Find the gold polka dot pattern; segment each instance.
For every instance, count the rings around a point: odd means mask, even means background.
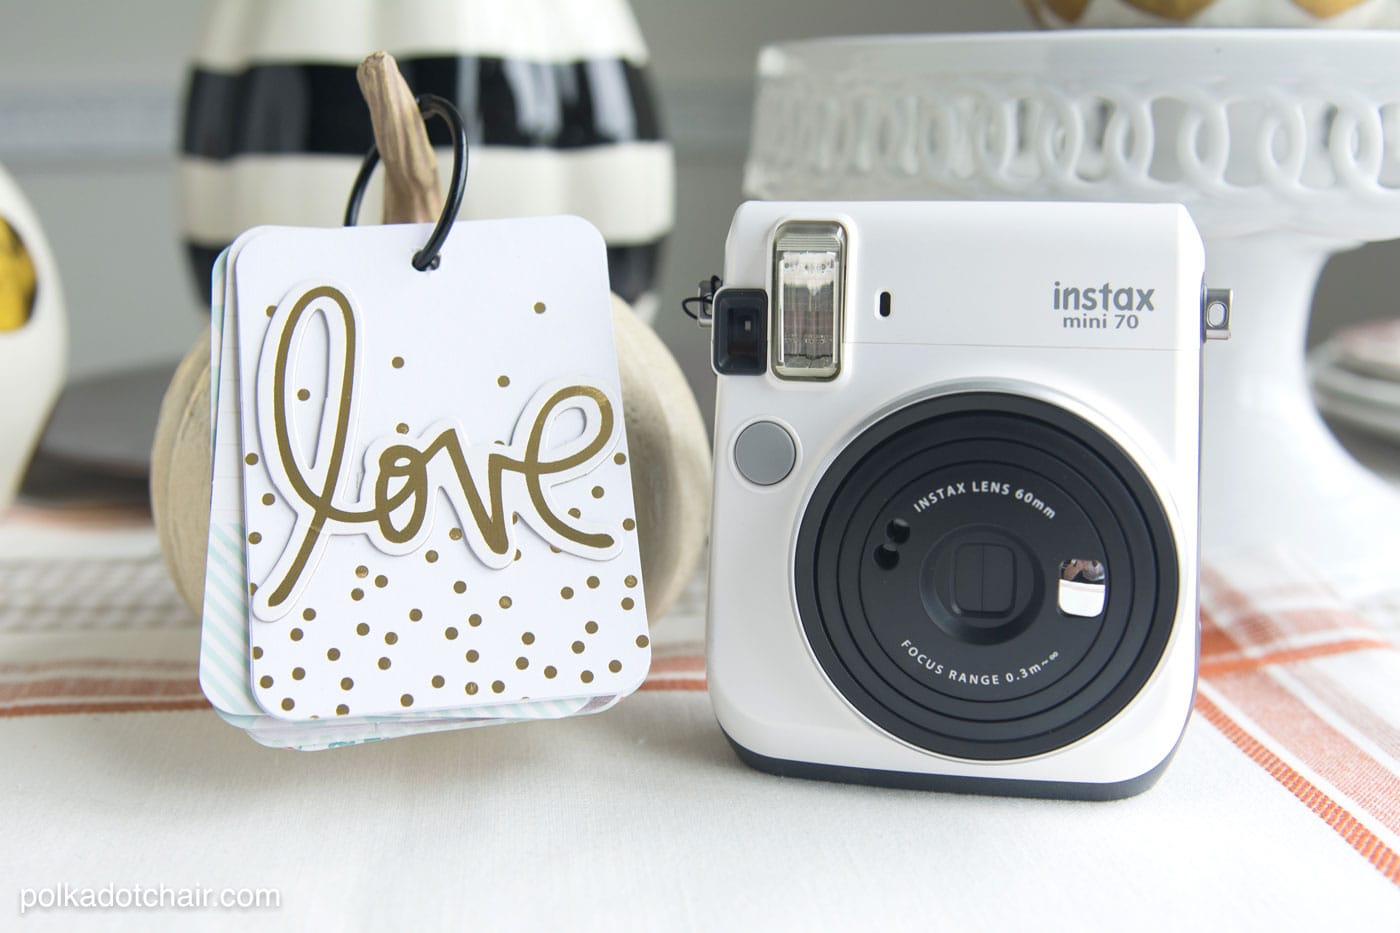
[[[351,704],[335,699],[356,694],[355,716],[393,716],[391,709],[465,709],[487,694],[493,704],[564,697],[629,691],[645,668],[651,640],[623,615],[641,615],[640,582],[633,557],[630,567],[596,562],[559,549],[563,542],[531,516],[510,511],[511,560],[504,571],[485,572],[476,554],[481,538],[467,545],[462,517],[449,510],[427,525],[423,543],[409,554],[362,553],[333,572],[353,577],[356,583],[333,591],[317,590],[315,610],[302,603],[293,608],[301,628],[284,628],[283,644],[300,644],[296,653],[278,652],[258,685],[274,694],[260,701],[306,718],[351,715]],[[557,500],[556,514],[581,528],[635,530],[635,521],[615,484],[626,481],[630,461],[625,451],[611,451],[593,476]],[[279,495],[263,489],[250,490],[249,502],[261,501],[273,516],[288,506]],[[404,436],[422,416],[418,410],[403,409],[404,421],[389,420],[385,428]],[[250,542],[285,534],[280,525],[246,530]],[[409,625],[392,632],[375,624],[396,618],[430,626]],[[520,382],[498,369],[498,387],[516,389]],[[284,537],[264,549],[281,553]],[[335,694],[317,701],[314,687]],[[444,641],[453,644],[457,653],[440,651]],[[250,466],[259,461],[259,453],[248,452]],[[634,536],[624,539],[624,547],[636,548]],[[403,369],[403,357],[394,357],[393,368]]]

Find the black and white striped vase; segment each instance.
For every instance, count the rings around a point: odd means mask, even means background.
[[[394,54],[411,89],[451,98],[466,117],[472,149],[463,217],[481,218],[567,213],[581,215],[599,227],[607,242],[612,287],[647,320],[654,313],[660,247],[674,220],[674,164],[672,148],[662,135],[647,71],[648,53],[627,0],[210,0],[189,83],[184,119],[180,173],[183,238],[201,290],[206,294],[216,254],[245,229],[260,224],[332,226],[340,222],[351,183],[373,135],[369,115],[356,83],[355,68],[365,55],[382,48]],[[371,188],[364,222],[374,222],[380,196]],[[428,125],[435,145],[448,145],[441,123]],[[445,179],[451,160],[443,148],[438,160]]]

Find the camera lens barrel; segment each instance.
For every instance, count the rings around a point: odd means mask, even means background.
[[[1071,744],[1111,720],[1138,694],[1159,663],[1176,617],[1180,586],[1177,547],[1163,507],[1139,466],[1104,431],[1060,406],[1010,393],[967,392],[919,401],[873,424],[843,449],[819,480],[798,528],[794,574],[800,621],[815,656],[830,682],[858,712],[887,733],[930,752],[977,761],[1031,757]]]

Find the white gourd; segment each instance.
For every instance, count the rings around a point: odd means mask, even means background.
[[[62,385],[66,364],[67,329],[64,300],[56,264],[35,213],[10,176],[0,166],[0,401],[0,512],[10,504]]]

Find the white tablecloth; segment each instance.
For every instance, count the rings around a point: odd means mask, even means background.
[[[750,770],[735,758],[714,721],[704,691],[700,588],[653,633],[657,659],[647,688],[600,716],[419,737],[315,754],[258,747],[204,706],[195,677],[198,630],[160,577],[153,533],[140,526],[105,532],[22,511],[0,527],[0,811],[8,844],[0,849],[0,927],[18,923],[22,898],[144,887],[275,890],[275,908],[29,909],[22,929],[240,927],[550,929],[1223,929],[1400,929],[1400,660],[1386,627],[1390,606],[1347,607],[1319,588],[1280,587],[1269,563],[1206,574],[1201,699],[1177,757],[1155,789],[1125,802],[1083,803],[947,795],[781,779]],[[35,559],[25,541],[47,542]]]

